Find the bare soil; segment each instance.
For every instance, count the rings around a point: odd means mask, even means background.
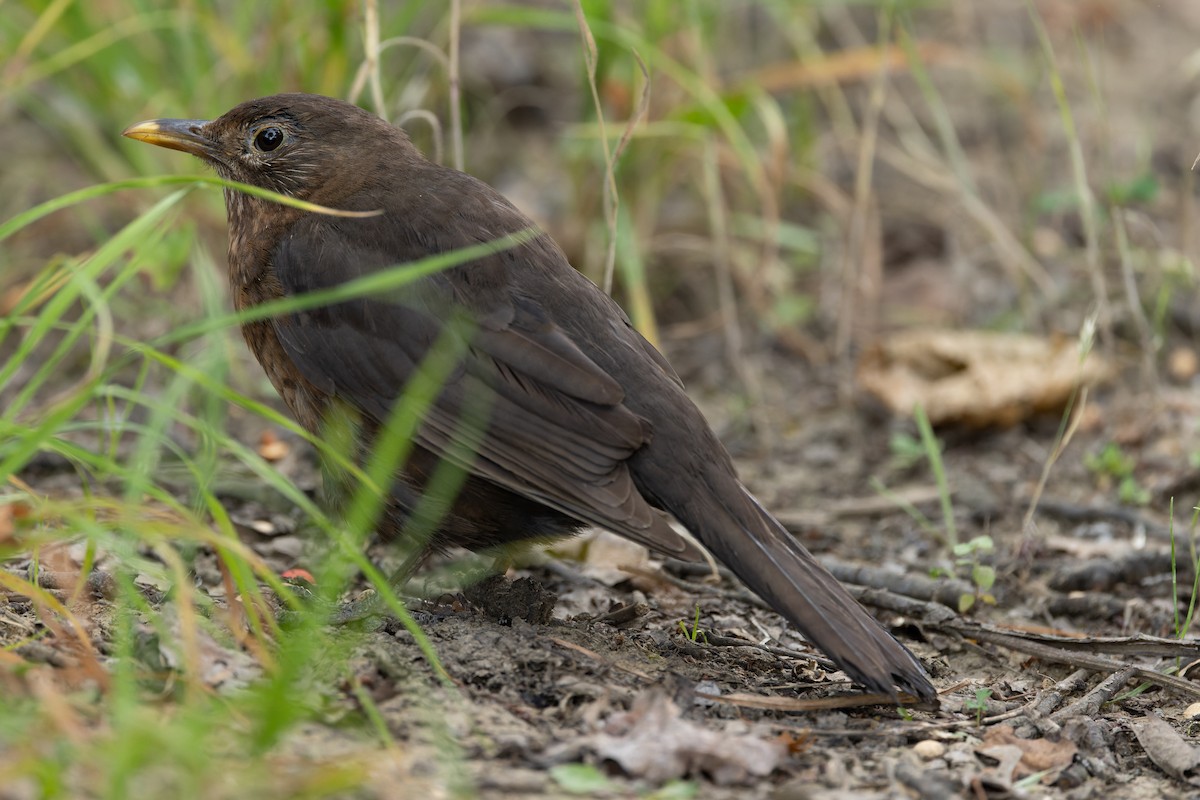
[[[596,540],[585,556],[527,566],[475,593],[442,593],[413,604],[414,616],[433,643],[454,687],[440,683],[406,629],[394,622],[367,621],[337,635],[352,654],[350,674],[312,688],[328,708],[284,744],[283,753],[348,753],[380,770],[379,796],[395,796],[387,786],[444,786],[452,768],[483,797],[560,797],[571,782],[550,770],[558,764],[595,763],[609,778],[607,796],[636,796],[683,778],[712,798],[976,796],[1171,797],[1194,791],[1195,771],[1168,775],[1137,736],[1149,717],[1162,717],[1183,740],[1195,738],[1183,710],[1200,695],[1192,674],[1192,696],[1142,683],[1132,674],[1096,689],[1124,664],[1195,669],[1194,635],[1181,661],[1087,643],[1095,637],[1172,636],[1175,617],[1166,519],[1152,510],[1196,492],[1197,472],[1162,454],[1200,449],[1192,421],[1199,418],[1195,394],[1165,388],[1146,396],[1104,391],[1092,400],[1094,414],[1055,466],[1032,524],[1022,527],[1032,491],[1056,439],[1057,419],[1037,419],[1003,431],[943,433],[959,540],[990,535],[996,548],[969,560],[997,568],[994,601],[978,600],[967,616],[932,600],[878,616],[928,664],[941,694],[940,708],[906,711],[859,696],[837,672],[815,664],[810,650],[775,614],[727,579],[719,581]],[[769,459],[742,458],[744,478],[817,554],[839,568],[861,568],[866,582],[933,584],[950,604],[971,587],[968,570],[906,512],[868,487],[874,476],[934,521],[941,512],[927,467],[897,464],[886,442],[902,425],[837,400],[832,378],[776,354],[762,357],[772,425],[782,432]],[[304,526],[293,510],[230,495],[224,501],[254,547],[280,571],[313,564],[323,545],[295,532]],[[955,631],[963,620],[1012,634],[1040,633],[1079,638],[1082,654],[1109,658],[1112,669],[1094,668],[1065,681],[1086,660],[1067,652],[1059,663]],[[1108,442],[1121,441],[1153,499],[1142,508],[1116,506],[1111,487],[1081,462]],[[353,691],[367,691],[407,757],[377,765],[378,745],[354,719],[360,704]],[[214,687],[230,692],[255,672],[236,651],[219,650]],[[316,482],[314,460],[295,442],[283,464],[301,486]],[[48,467],[25,476],[35,489],[59,492],[63,476]],[[220,575],[202,553],[195,565],[202,586],[220,594]],[[751,454],[758,442],[750,431],[724,427],[734,451]],[[11,635],[38,623],[31,610],[13,605]],[[1187,604],[1191,571],[1180,565],[1178,600]],[[546,610],[546,592],[557,595],[549,621],[526,622]],[[705,399],[714,420],[722,426],[720,395]],[[263,423],[248,418],[247,439],[256,441]],[[384,563],[396,556],[377,546],[372,554]],[[104,599],[92,611],[102,621]]]

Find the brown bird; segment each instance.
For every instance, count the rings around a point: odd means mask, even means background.
[[[897,698],[897,687],[928,701],[937,695],[919,661],[880,626],[741,484],[729,457],[664,357],[634,329],[618,304],[572,267],[550,236],[538,232],[519,244],[413,282],[383,297],[367,297],[249,323],[242,328],[248,345],[299,422],[315,432],[333,407],[352,409],[369,435],[384,424],[431,349],[450,343],[439,357],[452,359],[439,393],[423,412],[411,455],[397,476],[379,533],[398,537],[419,510],[418,501],[436,465],[447,459],[468,472],[462,488],[421,521],[433,530],[423,550],[460,546],[475,549],[569,535],[592,523],[671,555],[694,558],[694,547],[672,530],[661,511],[669,512],[723,563],[862,685]],[[123,135],[199,156],[222,176],[331,208],[381,214],[352,218],[305,211],[227,188],[229,276],[238,309],[337,285],[376,271],[530,230],[534,224],[493,188],[464,173],[426,161],[402,130],[351,104],[311,94],[283,94],[245,102],[213,121],[162,119],[135,124]]]

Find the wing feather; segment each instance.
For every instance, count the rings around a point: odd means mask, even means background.
[[[383,298],[357,299],[274,319],[279,341],[305,377],[382,425],[440,335],[457,336],[458,362],[420,426],[416,443],[510,490],[586,522],[605,527],[668,554],[695,559],[696,546],[677,534],[637,491],[625,461],[651,439],[650,425],[624,405],[622,385],[590,359],[528,298],[513,298],[510,305],[481,314],[455,303],[454,275],[442,275]],[[295,294],[331,285],[320,276],[340,276],[344,280],[401,262],[410,254],[395,246],[384,250],[364,246],[362,237],[337,237],[336,223],[319,220],[308,234],[321,244],[309,243],[304,227],[297,225],[273,255],[273,269],[288,293]],[[471,409],[482,408],[487,422],[471,421]],[[449,324],[465,315],[475,317],[468,326]],[[488,269],[487,263],[464,265],[457,270]]]

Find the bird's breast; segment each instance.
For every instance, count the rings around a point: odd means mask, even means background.
[[[250,350],[262,367],[272,385],[300,424],[307,429],[316,432],[320,427],[330,399],[307,380],[293,362],[280,341],[273,320],[263,319],[242,324],[242,333]],[[281,298],[286,294],[265,256],[238,247],[238,235],[231,226],[230,235],[230,281],[233,304],[239,311]]]
[[[331,399],[306,380],[288,356],[279,340],[274,327],[269,321],[254,321],[242,326],[243,335],[249,348],[261,365],[274,388],[300,424],[309,431],[318,432]]]

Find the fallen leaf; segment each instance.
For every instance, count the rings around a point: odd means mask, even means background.
[[[591,735],[584,745],[602,759],[615,762],[627,775],[660,784],[671,779],[702,775],[719,785],[744,784],[771,774],[787,752],[787,746],[779,740],[766,740],[749,734],[733,735],[704,728],[681,718],[679,709],[665,693],[651,691],[639,695],[630,711],[613,715],[606,720],[603,732]]]
[[[1060,772],[1072,763],[1077,750],[1076,746],[1069,740],[1052,741],[1046,738],[1032,739],[1022,739],[1017,737],[1011,726],[996,726],[988,730],[980,747],[976,748],[977,753],[1001,761],[1000,776],[1012,783],[1035,773],[1046,772],[1040,781],[1047,785],[1053,784]]]
[[[856,373],[859,386],[897,414],[909,414],[919,403],[933,424],[957,423],[973,427],[1010,426],[1034,414],[1062,410],[1077,389],[1100,382],[1111,374],[1111,367],[1094,352],[1081,357],[1078,340],[1065,338],[1044,339],[1028,335],[980,331],[920,330],[901,333],[870,348],[861,359]]]
[[[13,538],[16,529],[14,524],[15,518],[14,505],[10,503],[8,504],[0,504],[0,544],[7,540]]]
[[[1200,748],[1191,745],[1167,722],[1156,716],[1150,715],[1131,723],[1131,727],[1137,739],[1153,763],[1170,776],[1191,786],[1200,786]]]

